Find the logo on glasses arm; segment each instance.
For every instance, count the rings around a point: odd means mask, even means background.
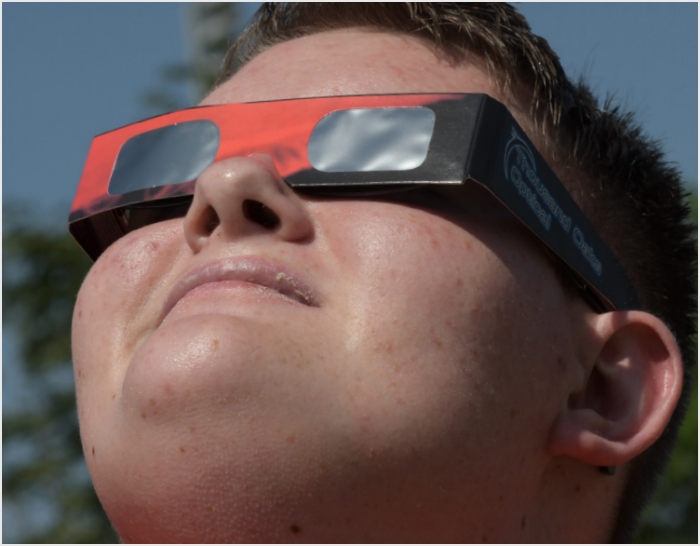
[[[507,144],[504,157],[505,178],[513,183],[545,228],[549,231],[553,214],[564,230],[568,233],[571,227],[571,217],[566,215],[541,181],[537,174],[537,166],[532,152],[514,128],[512,128],[511,139]],[[547,207],[543,207],[537,199],[538,194]],[[528,181],[532,189],[527,185]]]
[[[571,216],[567,216],[538,177],[537,172],[537,166],[531,149],[512,126],[510,140],[506,146],[504,157],[505,178],[512,182],[520,195],[528,204],[545,228],[549,230],[553,215],[567,234],[570,232],[572,224]],[[585,241],[584,236],[579,227],[575,226],[573,232],[573,240],[574,244],[591,266],[598,276],[602,276],[602,264],[595,255],[593,247]],[[539,196],[548,208],[543,207],[538,200]]]

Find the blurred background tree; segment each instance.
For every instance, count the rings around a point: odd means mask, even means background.
[[[698,540],[698,341],[696,316],[695,353],[691,361],[695,363],[692,373],[694,386],[691,401],[688,408],[685,422],[680,432],[679,439],[669,466],[660,482],[659,487],[644,514],[642,527],[637,540],[641,543],[685,543],[696,544]],[[688,197],[692,222],[698,226],[698,192]]]
[[[80,285],[91,264],[68,234],[42,228],[29,210],[5,202],[3,209],[3,325],[11,329],[16,338],[18,364],[30,380],[34,404],[3,414],[3,509],[6,516],[11,516],[14,526],[22,530],[21,542],[109,543],[118,540],[93,490],[83,458],[76,415],[70,348],[70,328],[73,304]],[[644,516],[639,541],[647,543],[697,543],[697,467],[698,453],[697,370],[696,366],[692,403],[670,466]],[[189,106],[172,91],[174,84],[188,83],[193,87],[194,104],[211,87],[221,59],[241,27],[239,6],[229,3],[211,3],[192,6],[190,36],[195,54],[188,62],[165,67],[161,74],[161,85],[145,94],[142,101],[153,115]],[[697,225],[697,198],[696,194],[689,198]]]
[[[186,33],[192,53],[191,58],[186,62],[165,66],[160,73],[161,85],[145,93],[141,100],[144,106],[157,114],[189,107],[200,102],[213,86],[221,63],[230,46],[242,30],[241,7],[236,3],[196,3],[189,6],[188,26]],[[195,98],[193,104],[184,104],[177,94],[173,92],[175,85],[188,83]]]
[[[17,348],[17,366],[23,370],[32,404],[23,404],[22,409],[3,412],[3,514],[21,534],[18,540],[29,543],[115,543],[118,539],[94,492],[83,457],[76,412],[70,343],[72,310],[79,287],[91,265],[90,261],[63,228],[59,230],[42,227],[41,219],[34,216],[28,206],[4,202],[3,210],[3,328],[12,332]],[[191,54],[189,61],[164,67],[160,75],[160,85],[144,93],[142,103],[150,116],[195,105],[213,85],[222,58],[241,29],[240,5],[233,3],[197,3],[187,6],[186,32]],[[192,103],[188,104],[175,89],[189,84]]]

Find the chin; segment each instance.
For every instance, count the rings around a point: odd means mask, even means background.
[[[141,418],[138,428],[127,422],[113,428],[114,445],[129,446],[114,452],[102,449],[89,465],[95,487],[107,513],[123,542],[226,542],[260,543],[283,542],[451,542],[463,540],[461,523],[474,525],[487,518],[474,495],[483,485],[476,474],[468,475],[471,466],[439,444],[429,449],[425,441],[412,448],[406,440],[399,449],[388,443],[383,446],[353,441],[340,423],[296,419],[287,412],[242,410],[227,418],[199,413],[193,405],[190,417],[176,425],[165,423],[162,427]],[[437,512],[427,510],[428,506],[441,506]]]

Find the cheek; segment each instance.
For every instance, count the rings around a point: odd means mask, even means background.
[[[539,371],[557,361],[555,347],[563,343],[556,336],[562,330],[552,323],[554,303],[540,289],[540,284],[555,280],[533,249],[525,245],[512,233],[497,226],[464,228],[425,212],[385,204],[369,214],[349,207],[336,217],[347,218],[345,245],[333,250],[341,257],[343,269],[353,273],[353,291],[347,295],[347,329],[345,333],[345,351],[353,360],[343,384],[347,386],[349,413],[358,416],[358,428],[372,441],[383,438],[396,440],[396,430],[408,430],[427,439],[441,435],[459,437],[458,430],[467,430],[483,440],[507,442],[524,430],[522,418],[529,409],[524,398],[547,389]],[[525,443],[529,445],[541,438],[529,438]],[[353,233],[352,226],[363,226]]]
[[[81,414],[94,415],[104,403],[118,393],[130,358],[152,325],[150,319],[156,312],[153,297],[177,260],[178,252],[173,235],[177,230],[171,225],[136,231],[113,244],[98,260],[88,274],[78,294],[72,322],[72,349],[79,408]]]
[[[330,249],[340,257],[341,268],[352,275],[351,290],[346,295],[344,351],[354,361],[345,371],[349,404],[362,414],[362,408],[373,408],[377,413],[407,420],[407,427],[417,417],[400,406],[421,406],[427,428],[435,415],[446,411],[446,405],[465,403],[465,396],[474,390],[466,374],[478,368],[492,353],[506,301],[511,300],[513,280],[494,254],[470,233],[452,223],[425,212],[383,203],[369,214],[351,207],[336,216],[349,220],[343,223],[346,245]],[[386,421],[387,426],[402,425]],[[353,225],[363,227],[353,232]]]
[[[497,312],[499,303],[513,282],[510,275],[490,249],[466,230],[448,221],[422,211],[417,211],[399,206],[391,222],[387,222],[388,212],[379,210],[362,218],[353,218],[353,210],[347,214],[353,225],[359,225],[363,228],[347,239],[348,243],[341,251],[341,268],[352,273],[352,293],[348,295],[350,314],[359,328],[372,329],[359,334],[356,342],[366,344],[368,334],[382,332],[399,337],[405,333],[401,342],[423,341],[429,336],[431,345],[440,347],[439,333],[449,331],[465,321],[470,321],[474,313],[490,316]],[[432,330],[438,332],[437,336],[428,334]]]

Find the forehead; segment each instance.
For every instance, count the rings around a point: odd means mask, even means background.
[[[440,53],[428,42],[411,36],[369,31],[361,29],[348,29],[320,33],[279,44],[260,54],[244,67],[232,78],[214,91],[203,101],[203,105],[321,96],[365,94],[439,92],[459,92],[486,93],[495,98],[500,98],[496,86],[491,82],[487,73],[476,65],[466,62],[459,62]]]

